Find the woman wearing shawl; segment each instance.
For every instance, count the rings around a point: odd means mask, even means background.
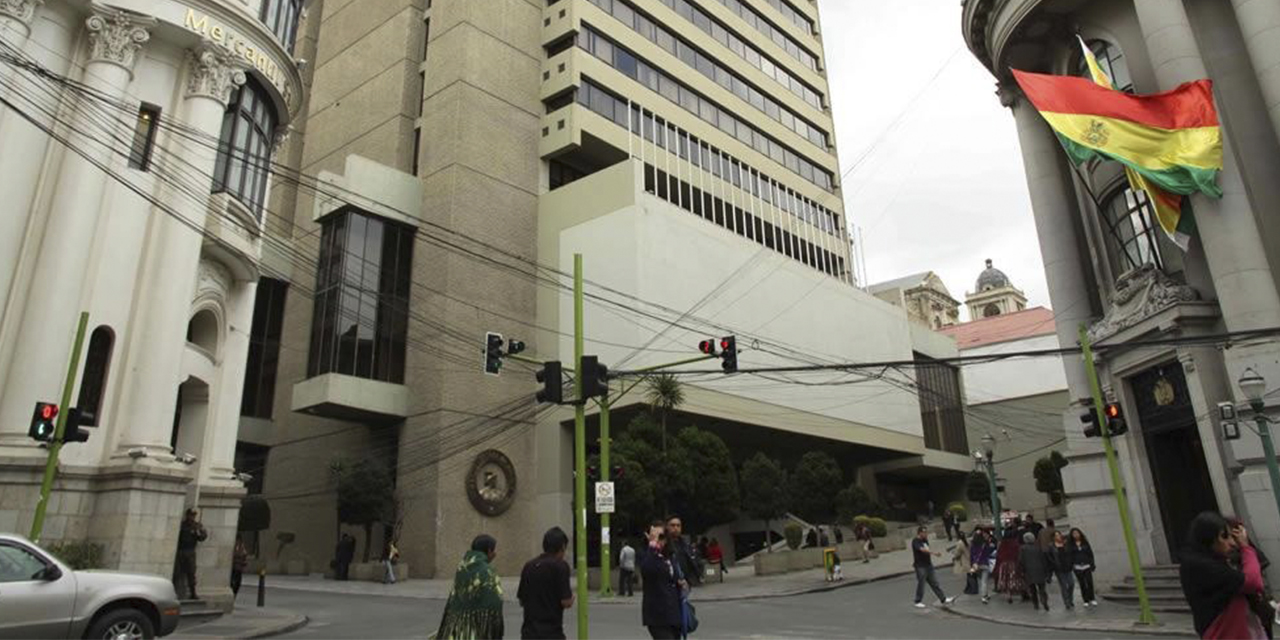
[[[496,540],[491,536],[483,534],[476,537],[457,569],[454,582],[436,638],[440,640],[462,640],[501,639],[504,633],[502,591],[500,578],[490,564],[496,554]]]
[[[1020,531],[1010,522],[1003,531],[1003,536],[997,548],[995,569],[996,581],[996,592],[1006,594],[1007,601],[1011,603],[1014,594],[1024,594],[1026,587],[1019,567],[1018,560],[1020,545]]]

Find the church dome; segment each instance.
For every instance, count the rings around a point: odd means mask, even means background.
[[[993,261],[990,259],[986,259],[986,268],[980,275],[977,281],[975,292],[981,292],[1011,286],[1009,279],[1005,273],[993,267]]]

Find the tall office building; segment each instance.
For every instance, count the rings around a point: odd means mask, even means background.
[[[499,377],[483,375],[482,347],[488,330],[528,343],[527,357],[572,363],[571,254],[583,253],[587,272],[586,349],[617,370],[696,355],[698,339],[739,333],[744,365],[809,359],[910,359],[913,353],[954,355],[954,345],[910,326],[905,313],[857,289],[846,233],[817,7],[809,0],[381,0],[375,3],[328,0],[308,4],[313,84],[296,151],[305,183],[277,188],[279,209],[293,212],[292,247],[308,261],[278,265],[289,282],[265,282],[254,325],[257,373],[247,381],[239,443],[240,467],[263,470],[254,480],[272,507],[272,528],[258,539],[272,570],[322,571],[335,541],[335,480],[365,459],[393,469],[395,525],[372,531],[372,557],[386,535],[397,536],[409,573],[432,576],[451,569],[473,536],[486,531],[501,540],[500,570],[514,572],[549,525],[572,526],[572,434],[566,409],[535,406],[533,369],[510,360]],[[921,404],[912,391],[874,380],[851,389],[839,407],[808,388],[750,389],[746,379],[691,382],[684,416],[723,433],[740,450],[764,447],[789,460],[812,448],[829,448],[856,477],[875,484],[877,464],[889,464],[883,482],[893,486],[970,469],[955,369],[939,366],[936,396]],[[615,418],[621,426],[643,407],[638,393],[618,399]],[[895,494],[926,503],[906,488]]]

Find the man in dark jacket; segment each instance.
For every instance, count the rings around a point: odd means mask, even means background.
[[[207,531],[198,520],[198,511],[194,508],[188,508],[180,527],[177,549],[177,560],[178,576],[192,600],[198,599],[196,593],[196,546],[207,539]],[[175,579],[175,589],[181,594],[183,590]]]
[[[682,519],[676,515],[670,515],[666,521],[665,531],[666,539],[673,545],[674,553],[672,559],[677,562],[687,581],[690,585],[701,585],[701,577],[698,570],[698,558],[692,545],[684,538]]]
[[[1035,535],[1028,531],[1023,534],[1023,543],[1019,551],[1019,562],[1030,598],[1037,610],[1042,607],[1047,612],[1049,608],[1046,586],[1049,573],[1049,564],[1047,558],[1038,545]]]
[[[677,569],[674,561],[675,549],[661,522],[654,522],[646,535],[647,546],[639,555],[639,568],[642,578],[642,623],[655,640],[680,638],[682,634],[681,588],[686,588],[687,583],[677,578]]]
[[[348,534],[343,533],[336,547],[335,554],[335,579],[344,581],[349,579],[349,569],[354,558],[356,546],[356,542],[354,537]]]

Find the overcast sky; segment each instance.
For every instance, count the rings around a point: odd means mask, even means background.
[[[955,299],[962,301],[990,257],[1028,297],[1030,306],[1049,305],[1042,264],[1012,115],[994,96],[994,78],[965,48],[960,30],[960,0],[819,0],[842,170],[846,171],[866,153],[843,185],[849,219],[864,230],[869,279],[873,283],[928,270],[939,273]]]

